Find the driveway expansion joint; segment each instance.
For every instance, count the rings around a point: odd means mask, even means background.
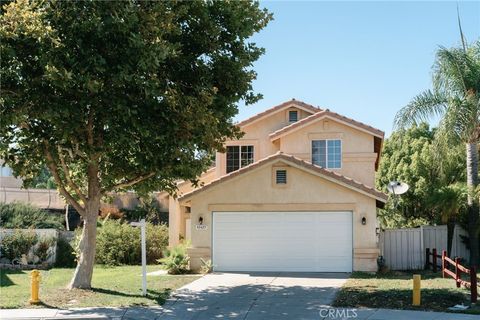
[[[256,305],[257,302],[260,297],[266,292],[267,288],[262,289],[259,294],[256,298],[254,298],[247,311],[243,319],[244,320],[246,320],[250,313],[250,312],[254,305]],[[277,278],[278,277],[273,277],[273,278],[266,286],[266,287],[271,286],[271,285]]]

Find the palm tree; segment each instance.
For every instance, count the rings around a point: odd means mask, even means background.
[[[464,143],[466,147],[467,185],[469,190],[468,197],[468,218],[469,226],[468,230],[470,241],[470,261],[472,265],[477,265],[479,261],[479,239],[478,235],[479,229],[479,202],[473,191],[478,187],[478,143],[480,139],[480,41],[478,40],[470,46],[466,45],[462,33],[462,47],[449,49],[442,47],[437,51],[435,63],[433,69],[433,90],[427,90],[414,97],[412,101],[398,112],[395,118],[395,127],[402,128],[421,121],[425,121],[432,117],[441,117],[440,123],[436,138],[447,140],[451,143]]]
[[[442,223],[446,223],[447,227],[447,252],[448,256],[451,256],[454,231],[458,215],[465,203],[465,198],[467,194],[466,186],[464,184],[457,183],[445,186],[444,186],[434,191],[429,200],[432,204],[432,207],[436,209],[440,214],[440,219]]]

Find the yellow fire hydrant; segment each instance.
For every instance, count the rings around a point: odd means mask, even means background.
[[[40,303],[39,296],[39,288],[40,280],[41,276],[39,271],[35,269],[31,271],[31,295],[30,304],[36,304]]]
[[[413,300],[412,305],[415,306],[420,306],[421,302],[421,295],[420,291],[421,287],[421,275],[416,274],[414,275],[413,276]]]

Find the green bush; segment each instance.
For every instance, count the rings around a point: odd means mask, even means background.
[[[15,230],[12,234],[8,234],[3,237],[1,241],[0,249],[1,255],[11,261],[15,259],[20,259],[24,254],[27,255],[32,247],[37,243],[38,239],[37,235],[32,231],[27,231]]]
[[[132,226],[120,220],[105,220],[101,226],[97,231],[97,240],[96,263],[110,265],[135,264],[141,263],[141,240],[140,229]],[[151,263],[160,258],[163,251],[168,246],[168,228],[164,225],[153,225],[147,222],[147,243],[147,262]],[[81,236],[78,233],[77,237]]]
[[[164,252],[168,245],[168,228],[165,224],[157,225],[153,225],[147,222],[146,235],[146,245],[147,259],[147,263],[156,263],[158,259],[162,258]]]
[[[104,224],[97,231],[97,240],[96,263],[110,265],[135,264],[140,261],[140,241],[139,230],[129,225],[118,220],[106,220]]]
[[[187,253],[187,244],[180,244],[170,249],[164,250],[164,257],[157,261],[164,265],[169,274],[184,274],[189,272],[189,263],[190,259]]]
[[[36,229],[43,228],[51,228],[60,230],[64,230],[63,221],[63,216],[55,215],[26,203],[18,202],[14,202],[12,203],[0,203],[0,224],[3,228],[20,229],[27,229],[32,228]]]
[[[55,267],[64,268],[68,268],[75,267],[76,263],[76,258],[74,250],[72,244],[65,239],[61,237],[60,236],[57,240],[56,256]]]
[[[39,259],[39,263],[45,262],[50,258],[53,253],[53,246],[55,245],[56,239],[53,237],[44,237],[40,239],[39,239],[35,249],[35,254]]]

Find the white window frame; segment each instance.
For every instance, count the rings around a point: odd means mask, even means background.
[[[297,110],[289,110],[288,113],[287,118],[288,116],[288,122],[290,123],[294,123],[299,121],[299,111]],[[296,120],[292,121],[290,118],[290,114],[291,112],[295,112],[296,114]]]
[[[255,162],[255,146],[252,144],[247,144],[243,145],[232,145],[226,146],[227,150],[225,153],[225,171],[227,174],[230,173],[240,170],[243,167],[247,166]],[[227,157],[229,147],[235,147],[239,148],[239,161],[238,165],[239,165],[238,169],[228,172],[228,155]],[[242,166],[242,147],[252,147],[252,162],[244,166]]]
[[[313,142],[316,141],[325,141],[325,158],[326,166],[323,168],[330,169],[342,169],[343,165],[343,143],[342,139],[312,139],[310,144],[311,158],[312,164],[318,165],[314,163],[313,162]],[[340,141],[340,166],[334,168],[328,167],[328,141]]]

